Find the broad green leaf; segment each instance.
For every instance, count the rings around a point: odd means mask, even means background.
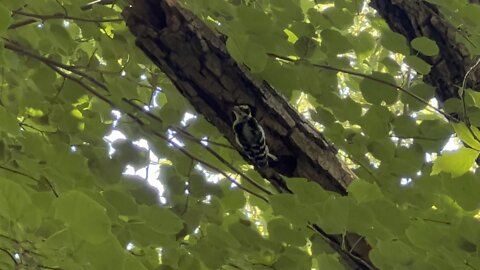
[[[350,209],[351,199],[346,197],[332,196],[323,204],[323,208],[319,211],[318,222],[321,228],[326,232],[330,234],[340,234],[344,233],[348,225],[349,213]]]
[[[132,215],[136,214],[138,209],[138,205],[135,202],[132,197],[131,197],[127,194],[126,193],[114,190],[108,190],[103,193],[103,195],[108,202],[117,210],[120,215]]]
[[[332,26],[332,22],[321,12],[317,9],[313,8],[310,8],[307,12],[308,18],[311,23],[316,27],[314,28],[322,29],[326,29],[331,27]]]
[[[347,190],[351,196],[352,195],[355,200],[360,203],[362,202],[366,202],[378,200],[383,198],[383,195],[380,189],[377,184],[373,183],[370,183],[360,179],[352,182],[349,186]]]
[[[290,178],[287,183],[290,189],[293,191],[297,198],[299,203],[308,205],[312,205],[324,202],[328,198],[329,194],[316,183],[309,181],[305,179],[297,178]]]
[[[386,107],[382,106],[372,106],[362,118],[362,130],[369,136],[373,139],[381,139],[385,138],[388,134],[390,130],[389,123],[392,115],[390,111]]]
[[[93,245],[97,245],[107,240],[111,235],[110,229],[111,223],[106,213],[105,208],[89,197],[86,194],[79,191],[72,191],[62,194],[56,202],[54,207],[55,211],[55,218],[64,221],[67,226],[71,231],[77,241],[85,240]]]
[[[13,115],[9,112],[2,106],[0,106],[0,123],[1,123],[0,127],[0,131],[4,131],[10,134],[15,136],[20,134],[20,129],[19,124],[15,116]]]
[[[323,15],[338,29],[342,30],[347,28],[353,24],[353,16],[348,10],[335,7],[331,7],[329,8],[328,8],[323,11]]]
[[[391,162],[394,157],[396,148],[395,144],[389,139],[384,139],[380,140],[377,140],[373,141],[367,145],[367,150],[376,158],[383,162]]]
[[[127,163],[137,169],[141,168],[146,166],[149,160],[148,150],[144,148],[138,146],[134,144],[128,140],[117,140],[112,145],[115,150],[113,157],[123,163]]]
[[[408,46],[407,45],[407,41],[405,37],[400,34],[397,33],[390,30],[383,30],[381,34],[381,37],[380,42],[385,48],[394,52],[400,53],[404,55],[409,55],[410,50]]]
[[[240,209],[245,206],[246,200],[244,191],[238,188],[232,188],[227,191],[225,191],[225,195],[221,200],[222,205],[225,210],[235,210]]]
[[[448,234],[446,228],[443,224],[432,223],[428,223],[424,221],[417,221],[412,223],[406,231],[406,235],[411,242],[415,245],[424,249],[428,249],[432,250],[440,246],[443,241],[447,240]]]
[[[373,37],[370,33],[366,31],[361,31],[357,36],[353,36],[351,39],[351,43],[353,44],[355,52],[362,55],[364,54],[367,55],[367,53],[371,52],[375,47],[375,41]]]
[[[188,247],[188,250],[197,258],[201,260],[205,266],[206,266],[210,269],[219,269],[224,264],[228,257],[228,252],[221,246],[216,246],[211,244],[208,240],[208,237],[200,240],[193,246]]]
[[[244,32],[248,34],[259,34],[259,35],[270,32],[274,26],[274,22],[271,19],[266,13],[261,10],[256,9],[248,7],[242,5],[236,9],[236,13],[241,24],[241,27]],[[238,34],[234,36],[241,36]]]
[[[139,209],[140,215],[147,223],[150,226],[154,229],[164,234],[174,234],[178,232],[183,228],[183,224],[182,220],[169,209],[156,206],[141,206]]]
[[[429,73],[431,68],[431,66],[426,62],[422,59],[416,56],[405,56],[405,62],[419,73],[423,75],[425,75]]]
[[[207,236],[208,234],[208,239],[214,244],[219,247],[224,246],[222,247],[229,248],[241,248],[241,246],[239,242],[235,239],[235,237],[222,227],[217,225],[211,224],[209,224],[206,230]]]
[[[423,54],[427,56],[434,56],[438,54],[439,53],[439,49],[436,43],[432,40],[426,37],[420,37],[413,39],[411,42],[412,47]]]
[[[128,269],[123,267],[127,256],[131,256],[127,252],[118,242],[117,240],[112,237],[107,235],[103,241],[99,243],[87,243],[80,246],[75,252],[74,256],[81,264],[86,265],[91,265],[95,269]]]
[[[238,242],[241,243],[244,248],[259,248],[263,245],[265,240],[261,237],[259,233],[250,226],[240,222],[243,222],[241,221],[233,223],[232,224],[228,226],[228,232],[235,237]]]
[[[338,54],[345,53],[354,48],[352,46],[350,43],[347,38],[343,36],[340,32],[336,31],[337,30],[326,29],[321,32],[322,47],[324,47],[328,53],[335,55]]]
[[[442,181],[446,192],[464,209],[467,211],[476,211],[477,208],[480,202],[480,199],[477,192],[480,188],[480,181],[478,181],[478,172],[476,176],[472,173],[468,173],[456,178],[444,177],[443,181]]]
[[[374,72],[371,76],[376,79],[364,78],[360,84],[360,89],[365,100],[373,104],[379,105],[383,102],[389,105],[393,104],[397,100],[398,94],[397,89],[390,85],[396,85],[396,82],[392,75],[385,73]]]
[[[321,254],[316,257],[318,264],[320,268],[321,269],[340,270],[344,270],[345,268],[340,262],[338,257],[334,255],[325,254]]]
[[[2,178],[0,178],[0,213],[3,217],[14,221],[18,219],[24,215],[24,211],[26,207],[32,207],[31,197],[25,188],[21,185],[12,181]]]
[[[312,221],[312,218],[314,218],[313,211],[304,205],[300,205],[296,198],[290,194],[277,194],[270,197],[270,203],[274,212],[275,213],[283,216],[290,222],[296,225],[305,224],[309,221]]]
[[[317,45],[317,43],[311,38],[302,36],[295,42],[294,46],[295,50],[300,57],[303,58],[309,58],[313,53]]]
[[[402,266],[406,267],[412,262],[415,256],[412,249],[404,242],[397,239],[393,239],[379,242],[372,250],[369,256],[374,264],[379,267],[383,269],[391,269],[395,267]]]
[[[273,265],[274,269],[283,270],[294,270],[311,269],[312,265],[312,259],[310,255],[305,252],[297,248],[287,246],[283,253]]]
[[[301,232],[299,228],[292,228],[290,224],[286,220],[282,218],[277,218],[269,221],[267,225],[268,230],[269,234],[269,238],[276,241],[283,242],[296,246],[304,246],[306,243],[306,236]]]
[[[457,150],[449,152],[445,152],[435,160],[433,166],[432,170],[431,175],[436,175],[442,172],[451,173],[455,177],[460,176],[469,171],[474,164],[475,160],[479,156],[479,151],[469,148],[461,147]]]
[[[265,69],[268,59],[265,48],[261,45],[254,42],[246,36],[237,36],[233,37],[228,37],[226,45],[228,50],[231,54],[234,59],[241,63],[245,64],[249,67],[251,71],[255,73],[263,71]]]
[[[0,35],[4,33],[8,28],[10,25],[12,21],[11,12],[4,4],[0,3]]]
[[[408,115],[400,115],[394,119],[392,123],[393,129],[394,134],[400,137],[400,138],[404,138],[417,137],[418,135],[418,127],[416,123],[416,120]]]
[[[422,102],[418,100],[411,95],[404,92],[401,92],[400,97],[401,101],[406,104],[408,104],[410,109],[415,111],[424,108],[431,98],[433,98],[435,89],[431,86],[424,83],[416,83],[408,89],[407,90],[412,94],[424,101],[425,102]]]
[[[451,123],[458,137],[469,146],[479,151],[480,151],[480,130],[476,127],[472,126],[469,128],[463,123]]]
[[[302,10],[299,5],[299,1],[287,0],[281,0],[277,1],[274,1],[270,3],[273,15],[277,18],[277,23],[280,23],[280,25],[284,25],[288,24],[293,21],[302,21],[304,16]]]

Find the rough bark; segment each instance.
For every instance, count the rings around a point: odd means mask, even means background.
[[[409,42],[415,38],[423,36],[435,41],[439,47],[440,51],[438,55],[433,57],[429,57],[418,53],[420,57],[432,66],[430,73],[424,77],[424,81],[436,88],[436,97],[442,103],[450,98],[458,97],[458,91],[461,86],[467,70],[474,65],[474,61],[464,45],[457,41],[456,36],[460,34],[458,29],[452,25],[444,18],[439,10],[436,6],[425,1],[417,0],[371,0],[370,4],[385,20],[392,30],[405,36]],[[480,89],[479,81],[480,75],[480,68],[469,75],[466,86],[476,90]],[[412,47],[412,51],[415,55],[417,53]]]
[[[219,129],[244,157],[246,156],[236,144],[231,126],[232,122],[231,110],[234,105],[244,103],[252,105],[256,108],[256,116],[264,128],[270,150],[280,161],[272,166],[275,173],[293,177],[302,177],[316,182],[326,189],[344,195],[346,194],[346,188],[356,177],[336,156],[336,152],[318,132],[288,104],[286,100],[266,83],[251,76],[247,68],[236,63],[227,52],[224,37],[208,28],[205,24],[189,12],[183,9],[174,0],[133,0],[132,5],[124,10],[123,15],[130,30],[136,37],[136,43],[144,52],[171,80],[177,88],[190,102],[196,110]],[[351,269],[374,269],[367,255],[370,248],[362,238],[351,252],[347,252],[359,237],[348,232],[344,239],[338,235],[327,235],[321,232],[333,248],[340,254]],[[270,174],[261,172],[267,179]]]

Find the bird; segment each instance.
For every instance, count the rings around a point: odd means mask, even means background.
[[[268,146],[266,144],[265,133],[263,129],[256,119],[252,116],[252,112],[249,105],[241,104],[233,107],[233,112],[235,116],[235,119],[232,126],[235,134],[236,141],[242,148],[245,152],[252,163],[262,169],[268,167],[268,158],[276,159],[269,152]]]

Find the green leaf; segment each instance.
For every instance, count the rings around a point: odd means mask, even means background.
[[[221,247],[213,245],[206,239],[200,239],[194,246],[190,246],[188,249],[195,257],[201,260],[205,266],[209,269],[219,269],[224,264],[228,257],[228,254],[224,247]]]
[[[290,178],[287,184],[288,184],[289,188],[293,191],[297,198],[300,203],[307,205],[312,205],[324,202],[329,196],[327,192],[323,189],[316,183],[300,178]]]
[[[286,220],[282,218],[277,218],[269,221],[267,225],[268,230],[269,234],[269,238],[276,241],[283,242],[296,246],[304,246],[306,243],[306,238],[303,232],[298,228],[292,228]]]
[[[398,93],[395,87],[389,86],[392,85],[396,85],[396,81],[391,74],[375,72],[370,76],[380,81],[376,81],[369,78],[364,78],[360,83],[360,89],[365,100],[373,104],[379,105],[383,102],[389,105],[393,104],[397,99]],[[386,83],[390,84],[390,85],[384,84]]]
[[[26,207],[32,207],[32,204],[30,196],[22,185],[5,179],[0,177],[0,215],[13,221],[19,218],[24,215],[24,211]]]
[[[393,129],[393,131],[397,136],[402,137],[416,137],[418,134],[418,127],[416,123],[416,120],[408,115],[400,115],[394,119],[392,123]]]
[[[299,1],[285,0],[277,0],[279,1],[274,1],[270,3],[273,15],[274,14],[277,19],[277,22],[283,25],[289,24],[293,21],[302,21],[304,16],[302,10],[299,5]]]
[[[115,150],[113,157],[123,163],[127,163],[137,169],[145,167],[149,161],[149,154],[148,150],[142,147],[135,145],[131,141],[127,140],[117,140],[111,145]]]
[[[20,129],[19,124],[16,118],[16,117],[6,110],[3,106],[0,106],[0,131],[4,131],[7,132],[12,135],[16,136],[20,134]]]
[[[421,83],[417,83],[412,86],[408,89],[409,92],[426,102],[423,103],[419,101],[407,93],[401,92],[400,97],[401,95],[401,101],[404,103],[409,105],[409,109],[414,110],[419,110],[424,108],[429,101],[430,99],[434,97],[434,87],[433,87],[422,82]]]
[[[345,267],[339,262],[339,258],[338,257],[334,255],[325,254],[321,254],[316,257],[318,263],[319,269],[339,270],[345,270]]]
[[[460,176],[469,171],[474,164],[475,160],[479,156],[479,151],[461,146],[458,150],[449,152],[445,152],[439,157],[435,160],[433,166],[432,170],[431,175],[436,175],[441,172],[445,172],[450,173],[455,177]]]
[[[128,255],[125,249],[120,245],[116,239],[110,236],[103,241],[99,243],[86,243],[80,246],[75,252],[75,259],[79,261],[82,265],[90,265],[94,269],[127,269],[124,266],[125,260]]]
[[[423,75],[425,75],[429,73],[431,68],[431,65],[426,62],[422,59],[416,56],[405,56],[405,62],[419,73]]]
[[[12,21],[11,12],[8,8],[3,5],[5,4],[0,3],[0,35],[2,35],[7,30],[10,25]]]
[[[366,31],[361,31],[357,36],[353,36],[351,39],[351,43],[354,45],[354,49],[357,54],[366,54],[372,51],[375,47],[375,41],[373,37],[370,33]]]
[[[433,223],[428,222],[428,223],[420,220],[412,223],[405,233],[408,238],[412,243],[421,248],[426,249],[432,250],[440,246],[442,242],[446,240],[448,233],[445,229],[445,225]]]
[[[321,228],[326,232],[330,234],[340,234],[344,233],[348,225],[350,202],[351,199],[346,197],[331,196],[324,204],[322,209],[320,211],[319,220],[318,222]]]
[[[76,191],[72,191],[65,193],[63,193],[55,203],[55,218],[64,221],[67,226],[72,232],[75,238],[78,241],[84,240],[92,244],[99,244],[103,242],[111,236],[110,228],[111,224],[104,207],[102,206],[82,192]]]
[[[234,59],[241,63],[245,64],[249,67],[252,72],[256,73],[260,72],[264,70],[266,66],[268,58],[265,48],[261,45],[251,40],[248,36],[244,35],[237,35],[228,38],[226,44],[228,50]]]
[[[290,222],[294,224],[305,224],[309,221],[314,217],[313,210],[309,209],[304,205],[300,205],[294,196],[290,194],[276,194],[270,197],[270,203],[274,212],[275,213],[283,216]]]
[[[230,210],[235,210],[240,209],[245,206],[246,200],[244,191],[238,188],[232,188],[227,191],[223,192],[225,193],[224,197],[221,200],[222,205],[227,211]]]
[[[362,130],[369,136],[373,139],[382,139],[388,136],[390,130],[389,123],[392,116],[391,112],[386,107],[382,106],[372,106],[362,118]]]
[[[352,25],[354,20],[353,16],[348,10],[335,7],[329,7],[323,11],[323,15],[338,29],[341,30],[346,29]]]
[[[138,206],[133,199],[133,198],[124,192],[122,192],[114,190],[108,190],[103,193],[103,195],[108,202],[117,210],[120,215],[127,215],[127,216],[136,214],[138,209]]]
[[[311,38],[302,36],[295,42],[294,46],[295,50],[300,57],[303,58],[308,58],[313,55],[313,53],[316,47],[317,47],[317,43]]]
[[[156,206],[141,206],[139,209],[140,215],[147,223],[150,226],[154,229],[164,234],[175,234],[179,232],[183,227],[183,221],[175,214],[171,210],[167,208],[163,208]]]
[[[458,137],[469,146],[479,151],[480,151],[480,141],[478,141],[478,138],[480,138],[480,131],[477,127],[471,126],[469,130],[465,123],[451,123]]]
[[[410,50],[408,46],[407,47],[407,42],[406,38],[402,35],[397,33],[390,30],[382,30],[380,42],[385,48],[391,51],[403,54],[404,55],[409,55]]]
[[[467,211],[475,211],[480,203],[480,198],[478,195],[478,190],[480,190],[480,181],[478,181],[478,173],[476,176],[472,173],[467,173],[457,178],[444,177],[443,181],[442,181],[445,189],[448,193],[461,207]]]
[[[389,139],[379,139],[381,140],[376,140],[369,143],[367,146],[368,151],[376,158],[384,162],[391,162],[394,157],[396,148],[395,144]]]
[[[349,185],[347,190],[349,194],[353,196],[357,202],[361,203],[362,202],[366,202],[378,200],[383,198],[383,195],[380,189],[377,184],[373,183],[370,183],[363,180],[355,180]]]
[[[409,266],[415,256],[410,246],[408,246],[405,242],[395,239],[393,240],[381,241],[372,249],[369,256],[372,260],[375,265],[382,269],[392,269],[399,266]]]
[[[311,269],[312,265],[312,258],[305,252],[297,248],[291,247],[286,247],[284,252],[272,266],[274,269],[281,270],[296,270]]]
[[[353,49],[352,45],[350,43],[347,38],[343,36],[340,32],[336,31],[337,30],[326,29],[321,32],[322,47],[324,47],[327,51],[329,53],[334,55],[339,54],[345,53]]]
[[[434,56],[438,54],[439,53],[439,49],[435,41],[432,40],[426,37],[418,37],[414,39],[411,42],[412,47],[423,54],[427,56]]]

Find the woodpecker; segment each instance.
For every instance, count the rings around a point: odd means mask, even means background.
[[[236,118],[233,124],[233,129],[235,133],[237,142],[243,149],[253,164],[262,169],[268,167],[268,158],[270,156],[265,140],[265,134],[263,129],[252,115],[249,105],[238,105],[233,107],[233,112]]]

